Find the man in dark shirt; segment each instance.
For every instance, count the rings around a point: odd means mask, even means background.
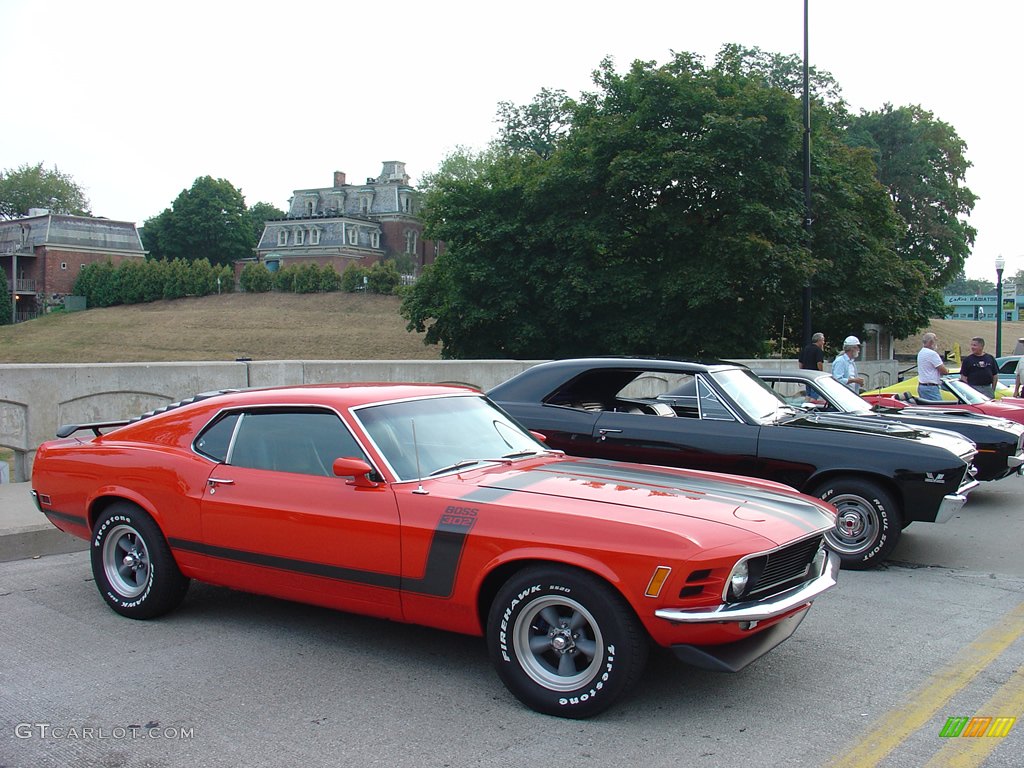
[[[825,339],[823,333],[817,332],[812,335],[810,344],[805,347],[800,354],[799,358],[799,367],[802,369],[815,370],[823,370],[824,355],[823,350]]]
[[[973,337],[970,342],[971,354],[962,359],[960,371],[960,379],[976,390],[990,397],[994,397],[994,385],[998,380],[998,368],[995,358],[991,355],[984,352],[985,341],[980,337]]]

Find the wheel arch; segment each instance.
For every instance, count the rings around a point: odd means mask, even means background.
[[[892,495],[900,506],[900,513],[904,513],[906,506],[904,495],[899,484],[890,475],[858,469],[842,468],[834,468],[816,474],[808,479],[801,491],[810,495],[816,495],[812,492],[824,484],[838,480],[857,479],[877,484]]]
[[[597,560],[583,556],[571,559],[556,556],[550,553],[523,553],[494,563],[487,569],[477,588],[476,599],[476,614],[481,629],[486,629],[488,612],[498,592],[504,584],[516,574],[531,567],[540,566],[555,566],[585,573],[606,583],[620,598],[639,621],[640,618],[631,602],[623,592],[621,587],[622,581],[607,565]]]

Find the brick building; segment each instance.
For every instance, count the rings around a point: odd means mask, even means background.
[[[236,261],[236,277],[248,262],[259,261],[273,271],[288,265],[315,263],[321,267],[331,263],[340,274],[352,263],[367,266],[390,259],[416,274],[426,265],[433,262],[442,246],[423,239],[423,225],[418,217],[419,195],[410,184],[404,162],[384,161],[381,176],[366,179],[365,185],[347,184],[345,172],[336,171],[331,187],[294,190],[286,218],[267,221],[258,245],[256,259]]]
[[[0,222],[0,265],[7,277],[6,289],[10,294],[16,321],[38,316],[49,305],[72,293],[73,286],[82,268],[87,265],[108,260],[116,265],[127,259],[143,259],[146,255],[134,223],[89,217],[55,214],[34,208],[27,217]]]

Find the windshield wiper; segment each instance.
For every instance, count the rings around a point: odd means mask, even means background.
[[[486,460],[476,459],[465,459],[440,468],[431,472],[426,476],[430,477],[481,463]]]

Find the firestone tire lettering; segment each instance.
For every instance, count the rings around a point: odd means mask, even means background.
[[[558,565],[531,567],[512,577],[500,590],[490,608],[487,625],[487,638],[490,655],[499,676],[513,695],[538,712],[572,718],[586,718],[602,712],[631,687],[643,670],[648,652],[648,638],[632,610],[611,586],[589,573]]]
[[[101,513],[94,525],[90,552],[93,575],[100,594],[112,609],[123,616],[136,619],[150,619],[173,610],[184,597],[190,582],[179,570],[163,534],[150,516],[136,506],[127,502],[117,502]]]

